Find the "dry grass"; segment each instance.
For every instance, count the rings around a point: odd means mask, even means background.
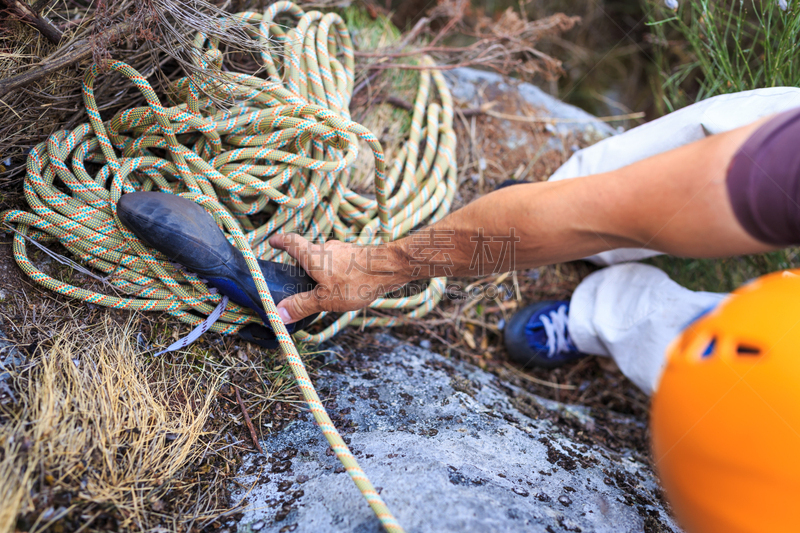
[[[502,74],[514,75],[527,81],[540,77],[545,80],[555,80],[564,73],[560,61],[536,48],[540,42],[555,38],[575,27],[580,21],[580,17],[571,17],[558,13],[535,20],[529,20],[524,9],[509,8],[496,18],[479,15],[468,0],[440,0],[427,11],[410,33],[418,32],[422,44],[410,50],[381,49],[357,52],[357,56],[382,59],[369,66],[373,69],[389,70],[425,68],[402,63],[401,59],[425,52],[433,56],[440,68],[447,69],[468,66],[494,70]],[[408,6],[417,5],[421,2],[408,2]]]
[[[30,26],[5,13],[0,20],[0,81],[28,72],[43,62],[67,56],[83,49],[92,49],[89,58],[48,74],[33,82],[0,95],[0,160],[12,159],[11,169],[0,173],[0,186],[15,186],[24,172],[26,151],[56,131],[71,128],[88,120],[82,100],[81,85],[84,71],[92,62],[110,58],[128,63],[140,72],[161,94],[165,94],[169,82],[199,68],[188,51],[192,50],[191,41],[198,31],[221,41],[227,52],[258,52],[262,46],[246,30],[247,25],[236,21],[213,3],[205,0],[132,0],[84,2],[80,0],[60,0],[45,8],[41,14],[48,17],[54,27],[65,33],[59,45],[51,43]],[[137,89],[127,80],[117,75],[100,76],[95,88],[96,99],[103,117],[108,118],[121,109],[143,105],[144,101]],[[131,29],[122,38],[110,28],[120,23],[129,24]]]
[[[107,319],[104,324],[91,328],[67,327],[61,331],[45,354],[41,351],[15,379],[17,401],[3,407],[0,429],[0,497],[4,503],[0,510],[0,533],[14,531],[17,518],[21,518],[30,531],[44,531],[55,522],[69,516],[90,522],[114,508],[117,529],[138,530],[153,526],[153,511],[159,511],[159,501],[182,471],[202,457],[206,448],[203,437],[217,386],[216,382],[198,379],[185,367],[148,366],[131,343],[132,329],[119,327]]]
[[[150,354],[189,332],[191,328],[160,313],[131,313],[88,305],[40,289],[24,278],[14,264],[9,243],[0,241],[0,285],[6,297],[0,302],[0,328],[28,359],[27,366],[13,370],[8,389],[0,387],[0,517],[0,531],[138,531],[143,529],[169,531],[215,530],[226,527],[243,511],[229,498],[233,477],[254,447],[237,394],[237,389],[259,439],[280,430],[299,416],[300,396],[287,364],[273,353],[228,337],[207,335],[185,350],[153,358]],[[70,269],[34,253],[36,264],[60,279],[71,279]],[[90,286],[97,281],[88,278],[74,281]],[[317,355],[299,347],[304,359]]]
[[[240,509],[229,509],[225,489],[241,462],[240,454],[253,448],[235,394],[238,389],[259,435],[278,431],[296,417],[298,396],[287,367],[256,349],[230,339],[208,338],[184,352],[153,361],[130,339],[139,338],[161,347],[184,332],[185,327],[153,314],[121,328],[110,321],[111,310],[93,309],[34,289],[29,295],[9,289],[8,303],[0,312],[7,317],[6,328],[20,342],[41,347],[12,384],[17,401],[0,406],[0,533],[13,530],[139,530],[160,527],[185,531],[223,526]],[[522,299],[569,291],[583,272],[567,268],[566,272],[546,270],[537,279],[512,276],[482,280],[476,285],[503,286],[496,299],[464,296],[439,309],[431,320],[408,326],[412,337],[418,329],[486,367],[498,352],[499,323]],[[390,157],[404,139],[408,115],[380,101],[380,95],[394,95],[413,102],[417,73],[407,71],[373,70],[369,66],[380,60],[404,62],[419,50],[394,51],[401,36],[381,18],[369,29],[366,20],[358,20],[356,9],[343,12],[349,25],[363,28],[356,36],[361,49],[386,51],[381,57],[360,56],[357,84],[370,80],[354,101],[353,115],[379,135]],[[0,156],[20,154],[53,131],[86,121],[78,87],[83,64],[52,75],[0,102]],[[471,38],[511,44],[509,48],[492,47],[503,61],[501,67],[529,73],[557,72],[558,65],[532,52],[534,36],[556,31],[508,16],[499,25],[481,26]],[[0,78],[17,73],[56,51],[29,27],[6,20],[0,34]],[[162,43],[143,44],[135,35],[114,47],[113,56],[132,64],[154,83],[182,75],[180,63],[169,56]],[[133,3],[125,0],[103,13],[71,0],[65,0],[48,13],[73,39],[95,26],[116,22]],[[472,135],[471,148],[461,166],[462,202],[490,189],[520,165],[508,163],[509,169],[491,167],[476,185],[470,177],[490,149]],[[120,76],[104,75],[96,92],[105,118],[120,108],[138,104],[138,95]],[[423,35],[407,46],[434,46],[440,58],[452,64],[486,59],[475,45],[465,56],[438,44],[445,33]],[[21,172],[0,177],[0,206],[17,202],[6,194]],[[438,13],[444,24],[464,30],[459,14]],[[369,163],[357,162],[353,182],[370,173]],[[161,1],[137,3],[144,6],[165,4]],[[473,118],[471,131],[484,118]],[[13,196],[22,190],[15,184]],[[527,171],[536,176],[538,167]]]

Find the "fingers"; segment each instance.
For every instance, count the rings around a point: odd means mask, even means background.
[[[291,324],[309,316],[324,311],[347,311],[357,309],[367,304],[363,299],[349,294],[357,284],[353,277],[348,278],[337,274],[351,262],[348,257],[347,248],[353,246],[333,239],[322,244],[313,244],[302,236],[295,234],[278,234],[270,237],[269,244],[275,249],[285,251],[319,283],[315,290],[286,297],[277,306],[279,315],[285,324]]]
[[[291,324],[313,314],[323,311],[322,305],[314,291],[310,291],[293,295],[283,299],[277,306],[279,315],[285,324]]]
[[[307,239],[298,234],[291,233],[289,234],[277,234],[270,237],[269,242],[270,246],[276,249],[285,251],[293,258],[305,269],[310,243]]]
[[[327,250],[345,245],[341,242],[336,240],[329,240],[322,244],[312,244],[309,240],[298,234],[292,233],[286,234],[277,234],[270,237],[268,241],[271,247],[285,251],[292,257],[302,264],[304,267],[310,253],[322,250]]]

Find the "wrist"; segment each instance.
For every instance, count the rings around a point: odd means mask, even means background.
[[[416,279],[412,275],[412,270],[408,253],[404,244],[405,238],[399,240],[376,246],[381,250],[381,255],[384,259],[381,266],[391,279],[391,283],[395,285],[400,286]]]

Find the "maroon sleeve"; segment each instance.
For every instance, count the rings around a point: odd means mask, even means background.
[[[784,246],[800,244],[800,107],[775,116],[755,131],[740,148],[731,161],[727,175],[727,190],[736,217],[744,229],[757,240],[768,244]]]

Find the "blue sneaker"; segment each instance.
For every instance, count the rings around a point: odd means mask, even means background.
[[[262,320],[263,325],[251,324],[241,330],[239,334],[243,339],[268,348],[277,348],[277,341],[270,327],[253,279],[240,251],[228,242],[210,214],[197,204],[180,196],[158,192],[136,192],[122,196],[117,206],[119,218],[126,227],[147,245],[161,252],[171,260],[180,263],[192,272],[205,279],[233,302],[256,312]],[[275,304],[295,293],[313,290],[317,283],[302,269],[292,265],[259,260],[259,264]],[[314,315],[287,326],[289,333],[307,326],[317,315]]]
[[[531,366],[553,368],[584,357],[573,344],[568,332],[568,321],[569,301],[543,301],[523,308],[510,319],[504,330],[504,337],[506,348],[511,359],[524,367]]]

